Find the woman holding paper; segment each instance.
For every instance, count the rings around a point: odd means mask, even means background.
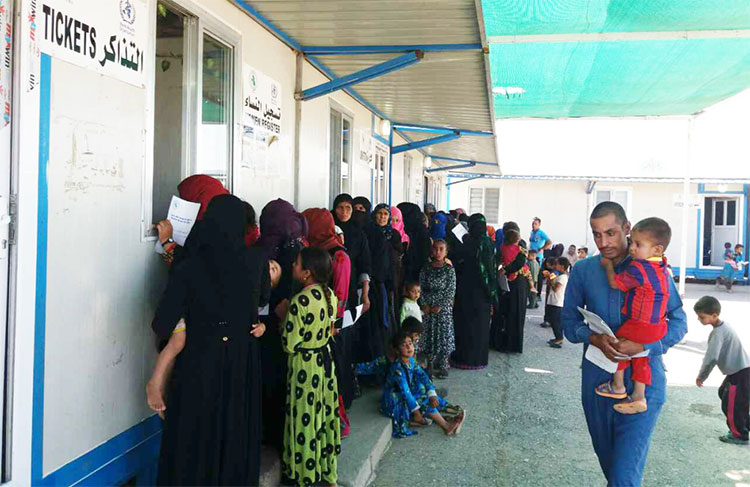
[[[454,366],[458,368],[471,369],[481,369],[488,365],[491,307],[498,297],[497,276],[497,264],[492,243],[487,233],[485,217],[481,214],[473,214],[469,220],[469,233],[465,238],[462,251],[463,262],[456,294],[456,303],[454,311],[456,348],[453,357]]]
[[[180,318],[186,317],[187,331],[185,348],[177,357],[169,386],[168,405],[163,429],[157,481],[157,485],[258,485],[260,464],[261,412],[260,354],[257,337],[261,335],[263,324],[257,324],[258,307],[266,305],[270,281],[268,268],[259,249],[245,247],[245,212],[241,200],[231,195],[221,195],[213,198],[206,211],[202,224],[194,229],[188,242],[186,256],[174,265],[167,287],[159,303],[152,326],[161,339],[169,338]]]

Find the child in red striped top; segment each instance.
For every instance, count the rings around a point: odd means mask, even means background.
[[[664,253],[671,239],[671,230],[667,222],[658,218],[652,217],[640,221],[632,228],[630,236],[629,260],[622,263],[625,269],[615,274],[614,263],[610,260],[602,257],[601,264],[607,274],[607,279],[611,287],[626,293],[622,312],[626,319],[615,334],[618,338],[626,339],[643,345],[659,341],[665,336],[667,329],[666,317],[671,277],[668,270]],[[646,386],[651,384],[651,371],[648,355],[620,361],[612,381],[601,384],[595,389],[596,395],[623,400],[614,405],[615,410],[624,414],[640,413],[647,410],[645,391]],[[632,364],[633,392],[628,396],[624,382],[624,370]]]

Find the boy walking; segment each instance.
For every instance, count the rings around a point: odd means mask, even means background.
[[[744,349],[735,331],[727,324],[720,319],[721,305],[715,297],[705,296],[698,300],[694,306],[695,311],[701,324],[713,327],[708,339],[708,347],[696,381],[697,387],[701,388],[716,364],[726,376],[719,389],[719,396],[722,402],[722,409],[727,419],[727,424],[730,430],[726,435],[719,437],[720,441],[732,444],[747,445],[750,425],[750,356]]]
[[[540,265],[537,259],[538,250],[528,250],[527,264],[533,281],[533,286],[536,292],[529,292],[527,308],[534,309],[539,307],[539,291],[541,287],[538,278],[540,274]]]

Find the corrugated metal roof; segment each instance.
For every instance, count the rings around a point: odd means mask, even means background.
[[[307,47],[436,45],[455,44],[483,45],[476,0],[313,0],[301,1],[279,0],[259,0],[245,2],[303,49]],[[420,62],[408,67],[353,86],[354,91],[393,122],[404,124],[425,125],[476,131],[495,132],[490,103],[486,56],[481,49],[466,51],[426,52]],[[467,136],[454,141],[423,148],[425,153],[446,157],[497,163],[494,137]],[[394,58],[400,54],[358,54],[354,55],[314,55],[315,63],[322,64],[334,76],[341,77]],[[436,136],[429,133],[407,132],[410,138],[417,140]],[[482,171],[498,172],[497,166],[482,166]],[[303,90],[312,87],[303,81]],[[435,167],[444,163],[435,159]]]

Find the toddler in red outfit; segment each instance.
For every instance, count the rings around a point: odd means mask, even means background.
[[[621,290],[626,293],[622,312],[627,318],[615,334],[618,338],[626,339],[643,345],[659,341],[665,336],[667,329],[666,318],[671,279],[664,254],[671,238],[671,230],[667,222],[658,218],[652,217],[640,221],[631,229],[630,258],[621,272],[615,273],[613,261],[605,258],[601,258],[601,265],[605,270],[610,287]],[[623,360],[618,363],[618,370],[614,375],[612,381],[601,384],[594,390],[599,396],[623,400],[614,405],[614,409],[621,413],[632,414],[643,412],[647,410],[645,391],[646,386],[651,384],[651,370],[648,356]],[[624,382],[624,371],[628,366],[632,366],[632,379],[634,384],[632,393],[628,397]]]

